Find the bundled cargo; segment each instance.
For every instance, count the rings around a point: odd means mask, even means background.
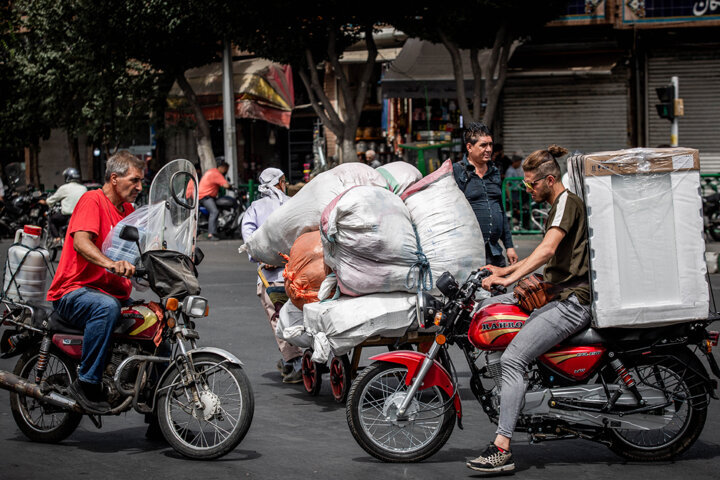
[[[275,332],[278,337],[285,340],[291,344],[300,348],[310,348],[313,344],[313,338],[305,332],[303,310],[297,307],[291,302],[286,302],[284,306],[280,310]]]
[[[568,159],[568,167],[575,184],[580,187],[587,209],[592,295],[593,326],[598,327],[649,327],[707,317],[709,308],[708,287],[705,275],[702,205],[700,195],[699,156],[697,150],[684,148],[633,149],[574,156]]]
[[[384,188],[369,186],[358,186],[347,190],[332,201],[323,212],[320,227],[326,264],[336,273],[339,288],[344,295],[358,296],[371,293],[401,291],[406,290],[406,280],[411,267],[416,260],[417,243],[408,209],[398,196]]]
[[[400,337],[412,326],[415,319],[415,295],[404,293],[386,293],[354,297],[343,296],[336,300],[307,304],[303,308],[304,317],[305,335],[311,335],[313,342],[313,350],[312,361],[319,363],[327,362],[331,352],[337,356],[345,354],[370,337],[376,335],[391,337]]]
[[[247,251],[254,260],[272,265],[281,265],[283,260],[279,253],[288,253],[296,239],[304,233],[318,230],[321,216],[324,209],[334,198],[352,186],[361,185],[372,185],[387,188],[387,183],[383,176],[374,169],[362,163],[346,163],[320,174],[307,184],[294,196],[271,214],[265,222],[241,248],[241,252]]]
[[[402,161],[397,161],[386,164],[376,169],[386,180],[391,191],[397,195],[401,195],[409,187],[416,182],[422,179],[422,174],[416,167],[409,163]]]
[[[446,160],[439,169],[413,185],[402,194],[401,198],[408,208],[412,221],[416,228],[422,252],[428,260],[432,273],[433,280],[431,293],[435,295],[440,294],[433,282],[444,272],[448,271],[459,280],[463,280],[474,270],[485,265],[485,252],[483,235],[471,206],[455,182],[452,172],[452,161]]]
[[[323,248],[319,231],[304,233],[295,241],[290,251],[290,255],[286,257],[287,263],[283,272],[285,290],[290,300],[297,308],[302,309],[304,304],[318,301],[318,291],[326,275],[326,269],[323,257]]]

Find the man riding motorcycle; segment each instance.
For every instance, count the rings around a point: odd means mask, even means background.
[[[120,315],[121,306],[128,303],[132,287],[129,278],[135,273],[135,267],[127,261],[113,261],[101,253],[103,241],[114,225],[134,211],[132,204],[142,189],[144,162],[127,151],[120,151],[108,159],[103,188],[83,194],[70,219],[67,239],[69,248],[63,249],[58,268],[48,293],[47,298],[67,323],[84,330],[82,356],[77,378],[70,387],[69,392],[85,410],[91,413],[104,413],[111,407],[102,398],[101,379],[112,332]]]
[[[225,177],[229,169],[229,164],[223,161],[221,161],[216,168],[209,169],[202,177],[199,183],[198,192],[201,205],[207,209],[209,213],[208,226],[208,239],[212,241],[220,240],[217,235],[218,208],[215,202],[217,196],[220,188],[229,188],[229,184]]]
[[[66,226],[70,218],[75,207],[83,194],[87,192],[87,187],[79,183],[81,180],[80,172],[76,169],[72,167],[68,167],[62,173],[66,183],[58,188],[53,194],[46,199],[39,202],[51,207],[59,202],[61,207],[60,211],[51,214],[49,218],[49,233],[53,240],[54,244],[58,244],[62,241],[61,234],[61,229]]]
[[[551,207],[545,226],[546,232],[541,244],[525,259],[509,267],[501,268],[490,265],[484,266],[494,273],[482,281],[483,288],[490,290],[493,285],[509,286],[544,265],[544,280],[554,287],[555,298],[544,306],[538,305],[502,356],[502,398],[496,438],[478,458],[466,462],[468,467],[477,471],[492,473],[512,471],[515,467],[509,445],[525,395],[524,372],[531,361],[571,335],[588,326],[591,320],[588,275],[587,229],[584,202],[562,185],[557,157],[567,154],[567,149],[554,145],[545,150],[538,150],[529,155],[523,163],[525,186],[535,202],[548,202]],[[514,302],[512,293],[486,300],[483,306],[500,301],[506,303]],[[545,292],[540,290],[537,297],[545,297]]]

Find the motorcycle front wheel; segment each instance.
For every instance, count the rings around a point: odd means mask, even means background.
[[[42,403],[34,398],[12,392],[10,396],[11,410],[15,421],[20,430],[32,441],[46,443],[58,443],[74,432],[82,418],[82,414],[61,409],[52,405]],[[67,388],[74,379],[76,366],[51,351],[47,357],[47,365],[42,380],[52,388],[59,389]],[[39,354],[39,349],[35,348],[24,353],[17,362],[13,373],[26,380],[34,382],[36,377]]]
[[[663,393],[670,405],[648,413],[668,418],[668,423],[661,428],[650,430],[630,430],[614,429],[610,430],[611,450],[623,457],[638,461],[665,461],[677,456],[688,450],[701,434],[706,420],[708,396],[703,377],[707,377],[702,363],[687,348],[674,354],[657,357],[644,357],[629,370],[638,385],[655,389]],[[619,377],[615,383],[623,383]]]
[[[351,433],[360,446],[371,455],[385,462],[418,462],[435,454],[446,442],[454,429],[456,412],[453,402],[445,392],[437,386],[418,391],[403,416],[399,418],[396,411],[406,397],[409,387],[406,383],[407,368],[401,365],[383,362],[375,362],[363,370],[353,383],[348,394],[346,409],[347,420]]]
[[[173,373],[167,376],[159,388],[157,403],[159,423],[164,436],[170,445],[181,454],[192,459],[211,459],[218,458],[232,451],[242,440],[249,430],[254,412],[254,398],[250,383],[241,366],[227,361],[225,357],[211,353],[193,354],[193,364],[198,380],[196,401],[192,386],[185,386],[183,381],[184,373],[174,367]]]

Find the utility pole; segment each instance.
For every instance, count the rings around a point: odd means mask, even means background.
[[[233,71],[231,45],[229,41],[225,41],[223,60],[223,114],[224,136],[224,154],[225,160],[229,165],[228,175],[228,180],[231,185],[237,185],[237,152],[236,137],[235,104],[233,82]]]
[[[678,147],[678,134],[679,130],[678,125],[678,108],[677,108],[679,96],[679,80],[677,76],[671,76],[671,84],[674,88],[673,89],[674,93],[673,104],[673,113],[674,113],[671,125],[671,147]]]

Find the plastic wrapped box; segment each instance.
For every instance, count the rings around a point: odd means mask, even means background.
[[[591,279],[593,294],[593,326],[598,327],[650,327],[707,317],[709,308],[701,198],[699,194],[700,181],[698,150],[684,148],[634,149],[577,156],[570,159],[569,164],[575,177],[582,176],[582,191],[587,208]]]

